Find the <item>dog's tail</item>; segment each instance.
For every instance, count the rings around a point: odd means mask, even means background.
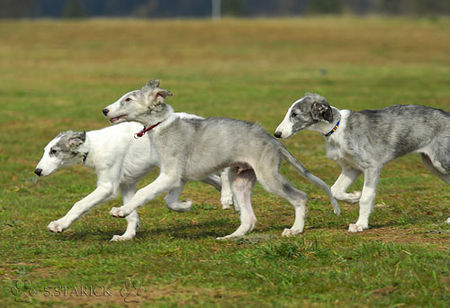
[[[287,149],[281,148],[280,150],[282,157],[294,167],[301,175],[314,184],[321,188],[324,192],[328,194],[335,213],[336,215],[340,215],[340,209],[339,205],[337,201],[333,196],[329,187],[326,183],[316,176],[314,175],[305,168],[302,163],[295,158]]]

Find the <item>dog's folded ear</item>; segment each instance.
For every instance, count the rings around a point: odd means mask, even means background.
[[[311,106],[311,114],[313,119],[319,121],[324,120],[328,122],[332,122],[333,120],[333,114],[332,109],[325,99],[321,96],[320,99],[315,100]]]
[[[153,90],[151,94],[153,97],[156,104],[161,104],[165,102],[165,98],[168,96],[173,96],[173,95],[169,90],[158,88],[157,88]]]
[[[68,137],[67,142],[69,147],[71,148],[75,148],[79,146],[86,141],[86,132],[84,131],[82,132],[72,132]]]

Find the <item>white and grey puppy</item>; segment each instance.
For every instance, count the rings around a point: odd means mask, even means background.
[[[349,232],[360,232],[369,227],[369,216],[372,211],[376,194],[376,188],[381,170],[384,165],[393,159],[412,152],[421,153],[423,161],[428,169],[448,184],[450,184],[450,113],[439,109],[416,105],[396,105],[378,110],[367,110],[359,111],[341,110],[328,104],[326,100],[321,95],[307,93],[306,95],[292,104],[273,135],[278,138],[287,138],[304,129],[320,132],[325,136],[327,157],[337,162],[342,168],[342,172],[331,189],[336,199],[352,203],[359,202],[360,208],[359,217],[356,223],[349,225]],[[364,186],[362,192],[358,191],[347,193],[347,189],[361,173],[364,173]]]
[[[170,91],[159,88],[159,80],[151,81],[141,89],[127,93],[114,103],[106,107],[103,112],[113,124],[122,121],[137,121],[152,130],[151,134],[161,159],[160,174],[154,182],[138,191],[133,198],[120,207],[111,209],[111,215],[115,217],[125,217],[166,190],[182,189],[187,181],[199,179],[230,165],[230,180],[233,193],[233,200],[240,209],[241,224],[237,230],[226,237],[242,236],[252,230],[256,221],[251,204],[251,195],[256,178],[265,189],[288,200],[295,208],[295,221],[292,227],[283,231],[282,235],[287,236],[303,232],[307,198],[305,193],[293,187],[279,172],[281,160],[285,159],[302,175],[327,193],[334,207],[335,213],[339,213],[339,207],[329,188],[324,182],[307,171],[302,164],[291,155],[284,146],[256,124],[227,118],[185,119],[175,116],[172,107],[165,103],[165,97],[172,95]]]
[[[152,144],[150,136],[136,139],[132,136],[142,128],[141,124],[133,122],[116,125],[97,130],[86,132],[75,132],[69,131],[61,133],[46,145],[42,157],[34,172],[39,176],[47,176],[62,167],[81,163],[86,167],[94,169],[97,175],[97,187],[92,193],[76,203],[65,216],[49,224],[48,229],[53,232],[61,232],[66,229],[83,214],[96,205],[117,196],[118,190],[121,191],[124,203],[130,200],[136,192],[136,185],[139,180],[155,167],[160,167],[160,160],[158,152]],[[192,201],[178,201],[181,190],[169,191],[165,199],[168,208],[175,211],[188,211],[192,205]],[[128,225],[124,235],[114,235],[112,241],[131,240],[135,236],[139,223],[139,214],[135,211],[127,217]],[[228,176],[225,171],[223,175],[221,200],[224,208],[228,208],[232,201],[232,195],[230,185],[228,181]],[[214,175],[208,175],[204,181],[221,190],[221,179]],[[182,117],[193,118],[196,116],[185,114],[176,114]]]

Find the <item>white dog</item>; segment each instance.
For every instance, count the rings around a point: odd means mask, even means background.
[[[84,198],[76,203],[65,216],[49,224],[48,229],[53,232],[61,232],[66,229],[83,214],[96,205],[117,196],[118,188],[121,192],[125,204],[135,195],[137,182],[152,169],[160,166],[160,160],[158,152],[152,144],[150,135],[137,139],[133,137],[143,126],[135,122],[128,122],[97,130],[86,132],[76,132],[68,131],[60,134],[47,144],[43,155],[34,172],[39,176],[45,176],[49,175],[61,167],[82,163],[87,167],[94,169],[97,175],[97,188]],[[165,201],[169,209],[176,211],[188,211],[192,205],[191,201],[179,202],[178,198],[182,190],[172,190],[165,196]],[[138,213],[135,211],[127,217],[127,227],[124,235],[114,235],[112,241],[130,240],[135,236],[139,223]],[[221,202],[224,208],[228,208],[232,203],[232,194],[226,171],[223,171],[222,182],[222,191]],[[219,190],[221,189],[221,179],[215,175],[211,175],[203,181],[212,185]],[[180,113],[179,117],[198,118],[191,115]]]

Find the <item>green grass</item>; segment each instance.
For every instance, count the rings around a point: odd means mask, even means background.
[[[64,215],[74,203],[94,189],[96,178],[92,171],[77,166],[36,181],[32,173],[46,143],[61,130],[89,130],[107,126],[100,110],[125,92],[140,87],[149,79],[160,78],[163,86],[174,92],[169,101],[175,109],[204,116],[226,116],[257,122],[272,133],[291,103],[308,91],[318,92],[338,107],[358,110],[407,103],[450,109],[450,23],[448,19],[422,20],[395,19],[307,18],[279,20],[170,21],[102,20],[61,22],[53,21],[0,21],[0,103],[2,119],[0,123],[0,275],[0,306],[91,306],[134,305],[153,306],[202,305],[219,306],[414,306],[447,307],[449,302],[449,227],[444,222],[449,215],[450,188],[427,171],[417,155],[409,155],[387,165],[383,170],[370,230],[360,234],[349,234],[346,227],[358,217],[358,206],[341,203],[342,215],[336,218],[325,195],[286,165],[281,170],[293,184],[309,194],[309,210],[304,234],[293,238],[280,238],[281,231],[293,223],[293,210],[287,203],[256,186],[253,202],[258,222],[254,231],[242,239],[220,242],[214,238],[231,232],[240,224],[237,214],[219,209],[219,193],[200,183],[189,183],[181,196],[195,201],[194,209],[187,213],[169,213],[160,197],[140,209],[142,224],[136,239],[131,242],[110,243],[111,236],[124,230],[125,222],[109,217],[109,209],[120,204],[119,199],[100,205],[60,235],[46,231],[47,223]],[[325,157],[325,146],[322,136],[312,132],[303,132],[285,141],[288,148],[314,173],[331,185],[339,174],[339,167]],[[80,292],[82,287],[95,289],[98,295]],[[141,182],[142,187],[157,175],[155,171]],[[359,179],[352,188],[360,189],[363,182]]]

